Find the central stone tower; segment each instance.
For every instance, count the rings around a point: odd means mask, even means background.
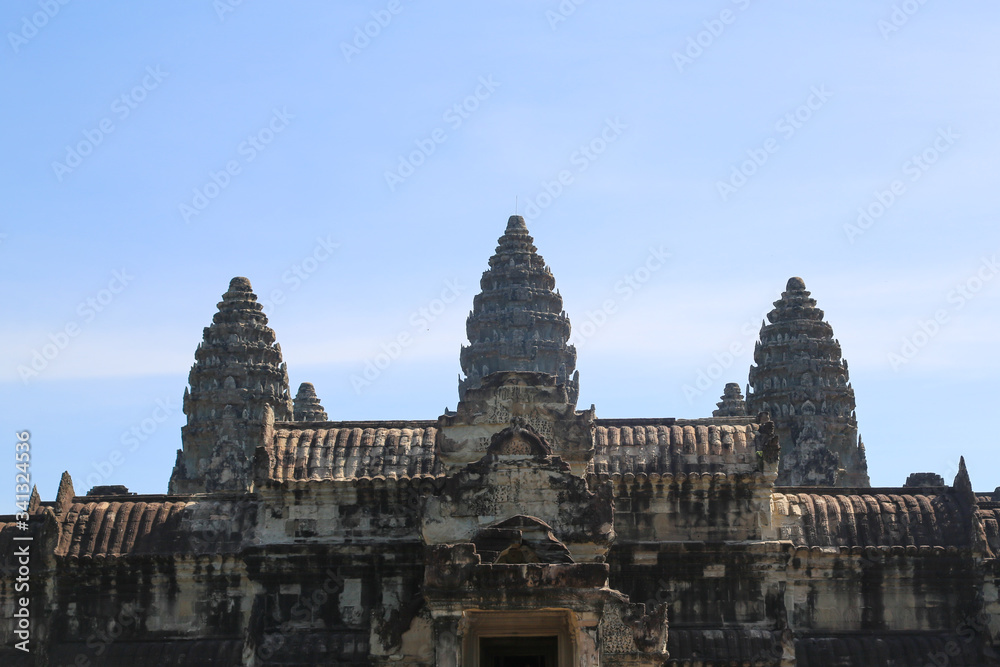
[[[468,389],[479,387],[484,377],[497,371],[525,371],[554,375],[558,384],[565,386],[571,402],[575,404],[578,397],[579,389],[575,347],[568,344],[571,327],[558,292],[554,292],[555,279],[534,245],[522,216],[513,215],[509,218],[505,232],[481,280],[481,293],[475,297],[473,309],[467,321],[468,346],[462,346],[461,365],[466,378],[459,381],[459,393],[462,398]]]
[[[459,380],[459,404],[456,412],[448,412],[440,418],[441,438],[438,454],[443,464],[450,469],[480,460],[485,454],[493,436],[514,424],[532,430],[551,444],[554,453],[567,462],[575,474],[582,475],[594,452],[590,431],[594,410],[576,412],[579,387],[575,348],[568,343],[572,329],[560,296],[555,290],[555,279],[534,245],[522,216],[512,215],[481,280],[481,292],[474,298],[473,309],[467,320],[468,345],[461,348],[461,364],[465,377]]]

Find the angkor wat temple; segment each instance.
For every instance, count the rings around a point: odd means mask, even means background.
[[[467,325],[457,408],[425,421],[331,421],[310,383],[302,384],[293,400],[280,348],[247,278],[233,279],[199,345],[183,400],[187,421],[166,495],[137,495],[120,486],[100,486],[80,496],[66,473],[52,502],[32,493],[28,531],[18,530],[13,516],[0,517],[0,550],[13,554],[15,534],[32,536],[32,654],[16,650],[15,624],[0,624],[2,665],[369,665],[409,667],[703,666],[898,667],[1000,664],[1000,494],[974,492],[963,460],[951,485],[935,473],[912,474],[900,488],[871,488],[846,360],[828,322],[800,278],[791,278],[760,331],[746,394],[731,382],[711,417],[606,419],[576,405],[580,379],[561,296],[521,217],[512,216],[481,281]],[[9,620],[17,607],[16,569],[8,567],[0,581],[0,608]],[[905,455],[905,442],[878,443]]]

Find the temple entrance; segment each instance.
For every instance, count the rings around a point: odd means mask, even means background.
[[[558,667],[558,637],[551,637],[493,637],[480,639],[480,656],[479,663],[480,667]]]

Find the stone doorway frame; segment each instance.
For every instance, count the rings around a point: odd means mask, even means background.
[[[569,610],[530,610],[500,611],[470,610],[463,612],[462,667],[481,667],[479,657],[481,638],[540,637],[556,637],[558,644],[558,667],[573,667],[578,664],[578,643],[576,635],[577,630],[573,612]]]

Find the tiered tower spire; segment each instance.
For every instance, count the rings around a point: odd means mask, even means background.
[[[470,344],[461,349],[461,364],[465,377],[459,381],[459,396],[464,396],[467,389],[478,387],[485,376],[498,371],[535,371],[556,376],[558,383],[565,386],[571,403],[575,405],[579,391],[578,374],[575,370],[576,348],[568,343],[571,330],[570,321],[563,309],[562,297],[554,291],[555,281],[551,272],[537,252],[522,216],[514,215],[509,218],[506,230],[481,280],[482,291],[474,298],[474,307],[467,320],[467,333]]]
[[[724,389],[724,393],[717,405],[719,408],[713,411],[713,417],[727,417],[748,416],[744,399],[738,383],[727,383]]]
[[[188,422],[182,429],[183,449],[178,451],[178,458],[170,482],[171,493],[247,490],[251,481],[251,465],[255,448],[264,442],[266,428],[276,420],[284,421],[293,418],[287,371],[273,330],[267,326],[267,319],[247,278],[237,277],[232,280],[209,327],[205,328],[189,377],[190,390],[185,388],[183,407]]]
[[[870,485],[863,448],[858,439],[854,391],[850,384],[847,361],[843,359],[839,343],[801,278],[793,277],[767,317],[769,323],[762,326],[754,354],[755,365],[750,368],[747,402],[750,413],[770,411],[782,447],[778,485],[865,487]]]
[[[312,383],[302,382],[299,387],[295,398],[293,402],[294,421],[328,421],[328,416],[320,402]]]

